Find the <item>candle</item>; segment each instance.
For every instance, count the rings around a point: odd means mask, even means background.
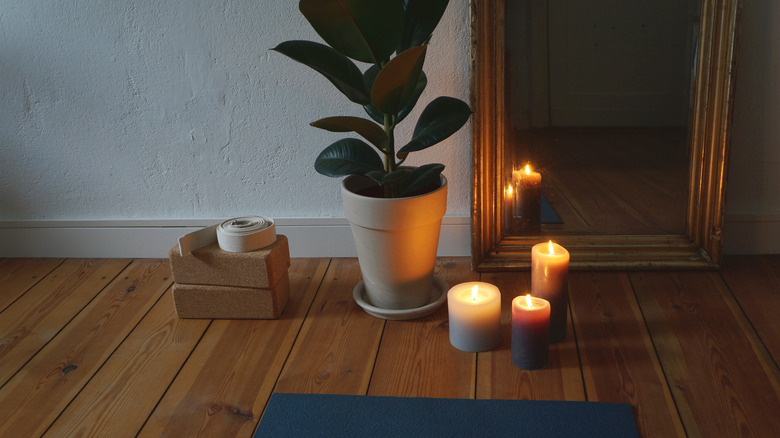
[[[513,226],[514,198],[514,190],[512,184],[508,184],[504,190],[503,207],[504,217],[504,232],[508,234],[516,233],[515,227]]]
[[[570,254],[563,246],[550,242],[533,245],[531,263],[531,295],[546,299],[550,304],[551,309],[550,326],[550,343],[562,342],[566,336],[568,297],[568,275]]]
[[[464,351],[473,352],[486,351],[497,347],[501,342],[500,325],[500,290],[492,284],[480,282],[468,282],[456,285],[449,290],[447,295],[449,316],[449,330],[450,342],[454,347]]]
[[[543,368],[549,363],[549,336],[551,307],[549,302],[541,298],[526,295],[517,297],[512,301],[511,359],[514,365],[520,368],[528,370]]]
[[[532,168],[527,163],[522,171],[514,170],[512,174],[513,185],[515,186],[514,192],[513,215],[518,225],[520,231],[531,232],[539,232],[541,223],[541,174],[530,169]]]

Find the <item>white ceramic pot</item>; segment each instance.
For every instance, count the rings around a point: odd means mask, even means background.
[[[404,198],[378,198],[356,194],[369,184],[363,176],[349,176],[342,182],[342,196],[346,216],[350,223],[357,252],[365,289],[365,299],[374,306],[384,309],[414,309],[425,305],[430,301],[434,267],[436,258],[442,218],[446,212],[447,182],[445,177],[441,175],[441,185],[438,189],[422,195]]]

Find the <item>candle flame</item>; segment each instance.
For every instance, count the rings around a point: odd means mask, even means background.
[[[551,239],[548,243],[549,253],[551,255],[555,255],[555,253],[553,245]]]
[[[528,175],[530,175],[531,171],[530,166],[529,164],[526,164],[525,169],[525,173]]]
[[[508,185],[506,189],[506,193],[511,196],[513,193],[513,189],[512,185]]]
[[[526,301],[527,307],[532,308],[533,308],[533,303],[530,294],[526,294]]]
[[[473,301],[477,301],[478,287],[477,285],[474,285],[472,289],[472,299]]]

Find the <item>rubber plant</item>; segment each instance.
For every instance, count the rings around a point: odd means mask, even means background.
[[[330,81],[348,100],[362,106],[369,118],[349,116],[330,116],[311,123],[314,127],[333,132],[353,132],[364,138],[344,138],[326,147],[315,160],[315,171],[332,178],[356,174],[367,176],[383,188],[383,197],[403,197],[438,186],[444,165],[439,163],[426,164],[416,167],[403,165],[410,153],[423,150],[439,143],[460,129],[472,114],[468,104],[456,98],[443,96],[431,100],[421,113],[409,140],[399,148],[394,130],[411,112],[428,84],[423,67],[430,39],[450,0],[299,0],[299,10],[326,44],[302,40],[285,41],[272,49],[317,71]],[[355,61],[368,64],[363,72]]]

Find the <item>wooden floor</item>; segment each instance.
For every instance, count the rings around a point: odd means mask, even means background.
[[[476,354],[458,351],[449,345],[446,307],[424,319],[408,322],[389,322],[366,315],[353,301],[350,292],[361,276],[355,259],[294,259],[290,271],[292,294],[281,319],[268,321],[180,320],[175,316],[170,291],[172,281],[167,260],[0,259],[0,437],[137,436],[252,436],[272,392],[332,393],[465,398],[572,400],[631,403],[641,437],[690,437],[775,436],[780,427],[780,256],[728,258],[720,272],[572,272],[570,279],[570,329],[567,341],[552,346],[550,367],[537,371],[522,371],[510,363],[509,304],[512,297],[529,289],[529,272],[476,274],[469,269],[467,259],[440,259],[436,272],[450,284],[479,279],[499,285],[503,298],[503,344],[494,351]]]

